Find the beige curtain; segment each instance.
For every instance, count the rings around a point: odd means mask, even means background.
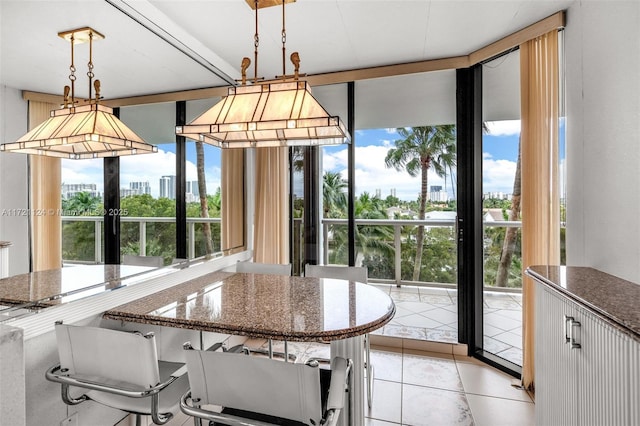
[[[522,246],[523,268],[539,264],[560,264],[560,245],[558,167],[558,34],[556,30],[520,45],[521,77],[521,109],[522,125],[521,134],[522,142]],[[522,384],[527,388],[533,390],[535,369],[534,350],[534,311],[535,303],[534,282],[529,278],[523,275],[523,365]]]
[[[254,230],[254,261],[264,263],[289,263],[289,220],[288,185],[289,181],[288,164],[288,148],[284,147],[256,148],[256,188]]]
[[[62,264],[61,234],[62,230],[60,213],[61,205],[61,159],[36,155],[30,155],[29,161],[30,175],[31,238],[32,256],[32,271],[38,271],[56,268],[60,268]],[[59,105],[33,101],[29,101],[29,128],[32,129],[49,118],[51,110],[58,109]]]
[[[222,166],[221,181],[221,237],[222,251],[227,255],[244,249],[245,245],[245,222],[246,224],[244,201],[245,197],[244,184],[244,149],[223,149],[221,159]]]

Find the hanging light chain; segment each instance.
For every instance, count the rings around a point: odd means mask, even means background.
[[[258,21],[258,6],[259,0],[255,0],[255,23],[254,46],[254,84],[256,84],[258,80],[258,50],[259,44]]]
[[[286,37],[285,14],[285,0],[282,0],[282,33],[281,31],[282,39],[282,72],[283,78],[286,78],[286,59],[285,61],[286,54]]]
[[[74,106],[75,104],[75,83],[76,77],[75,73],[76,69],[74,63],[74,50],[75,38],[72,33],[70,40],[71,48],[71,63],[69,68],[70,72],[69,79],[71,83],[71,105]]]
[[[92,88],[93,88],[92,84],[94,76],[93,70],[94,66],[92,61],[93,39],[93,32],[89,32],[89,60],[87,65],[88,67],[87,75],[89,79],[89,100],[93,99],[92,98]]]

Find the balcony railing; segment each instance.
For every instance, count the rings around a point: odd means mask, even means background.
[[[414,239],[410,242],[407,232],[421,225],[425,227],[425,235],[433,228],[449,229],[451,246],[455,249],[455,231],[456,221],[452,219],[398,220],[356,219],[355,223],[358,228],[367,227],[378,228],[387,227],[392,229],[392,233],[387,232],[387,244],[391,247],[386,255],[393,256],[393,278],[376,276],[370,272],[369,277],[372,282],[392,283],[398,286],[407,285],[449,287],[454,288],[457,284],[453,282],[441,282],[413,281],[402,277],[402,253],[403,245],[415,243]],[[62,216],[63,224],[76,222],[93,223],[93,259],[63,259],[66,262],[102,263],[102,228],[103,216]],[[120,219],[123,225],[133,223],[138,224],[138,239],[139,255],[147,255],[148,230],[147,224],[175,224],[175,217],[138,217],[122,216]],[[346,228],[348,224],[347,219],[326,219],[322,219],[323,244],[323,259],[331,259],[330,254],[335,248],[335,237],[340,227]],[[197,252],[196,243],[197,238],[196,228],[198,224],[208,223],[217,225],[218,242],[221,218],[207,218],[191,217],[187,219],[188,235],[188,258],[194,258],[203,254]],[[302,254],[303,241],[302,234],[302,219],[294,219],[293,255],[294,273],[299,273],[303,271],[304,261]],[[493,228],[521,228],[521,222],[517,221],[484,222],[485,230]],[[446,266],[452,270],[457,269],[457,256],[453,256],[451,265]],[[428,246],[428,242],[425,238],[425,250]],[[485,238],[490,238],[485,231]],[[484,245],[491,245],[491,240]],[[92,238],[86,234],[84,238]],[[84,234],[91,231],[83,230]],[[423,256],[424,261],[430,260]],[[358,263],[362,263],[361,257]]]
[[[93,222],[93,245],[94,253],[93,260],[63,259],[64,262],[87,263],[102,263],[102,225],[104,221],[103,216],[62,216],[62,224],[73,222]],[[147,225],[156,223],[173,224],[177,223],[175,217],[139,217],[121,216],[120,220],[122,224],[134,223],[139,225],[138,238],[138,254],[143,256],[147,254]],[[186,219],[188,236],[188,257],[192,259],[200,256],[196,249],[196,225],[205,223],[216,224],[219,230],[221,222],[221,218],[209,218],[189,217]]]
[[[370,273],[369,277],[372,282],[393,283],[398,286],[407,285],[449,287],[453,288],[458,285],[454,282],[444,283],[440,281],[436,282],[414,281],[402,278],[402,245],[407,243],[407,237],[403,233],[403,227],[414,228],[420,225],[424,226],[426,231],[435,228],[445,228],[451,230],[451,237],[455,239],[456,220],[452,219],[399,220],[361,219],[355,219],[356,228],[367,226],[376,227],[391,227],[393,231],[392,242],[393,262],[393,279],[378,277]],[[337,227],[347,227],[348,219],[330,219],[324,218],[322,222],[323,242],[323,259],[330,259],[330,254],[334,240],[332,235]],[[301,251],[302,243],[301,231],[302,232],[301,219],[296,219],[294,243],[301,247],[294,247],[294,266],[294,270],[303,270],[303,261],[302,256],[296,256],[295,254]],[[520,229],[522,225],[520,221],[486,221],[483,225],[485,229],[498,228],[516,228]],[[485,238],[491,240],[490,236],[485,232]],[[492,241],[488,241],[485,246],[489,246]],[[451,268],[457,268],[457,265],[450,265]],[[425,248],[429,245],[425,239]],[[458,262],[456,256],[453,262]],[[511,289],[517,291],[521,289]]]

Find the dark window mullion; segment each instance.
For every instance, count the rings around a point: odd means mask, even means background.
[[[105,157],[103,162],[104,168],[103,174],[104,184],[104,239],[104,260],[105,264],[121,264],[120,247],[120,189],[120,157]],[[119,118],[120,112],[120,108],[114,108],[113,112],[115,116]]]
[[[175,190],[176,198],[176,257],[185,259],[188,257],[187,248],[186,199],[186,139],[182,136],[176,136],[176,186]],[[186,124],[186,101],[178,101],[176,104],[176,126],[181,126]]]

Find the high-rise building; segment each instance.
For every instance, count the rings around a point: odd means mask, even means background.
[[[168,175],[166,176],[162,176],[159,180],[160,185],[160,189],[159,194],[160,198],[165,198],[174,199],[176,198],[175,191],[175,183],[176,175]]]
[[[428,198],[429,201],[434,202],[448,202],[449,198],[447,192],[442,189],[442,186],[436,185],[432,185],[434,186],[430,186],[430,190]]]
[[[78,193],[85,192],[89,193],[92,197],[101,197],[101,193],[97,191],[97,184],[86,184],[82,183],[80,184],[63,184],[61,187],[61,194],[63,199],[69,199],[74,197]]]
[[[130,182],[129,185],[129,189],[132,192],[128,195],[138,195],[151,194],[151,190],[150,185],[148,181],[140,181],[136,182]]]
[[[187,181],[186,184],[186,192],[187,194],[191,194],[195,197],[199,197],[199,190],[198,181],[196,180],[194,181]]]

